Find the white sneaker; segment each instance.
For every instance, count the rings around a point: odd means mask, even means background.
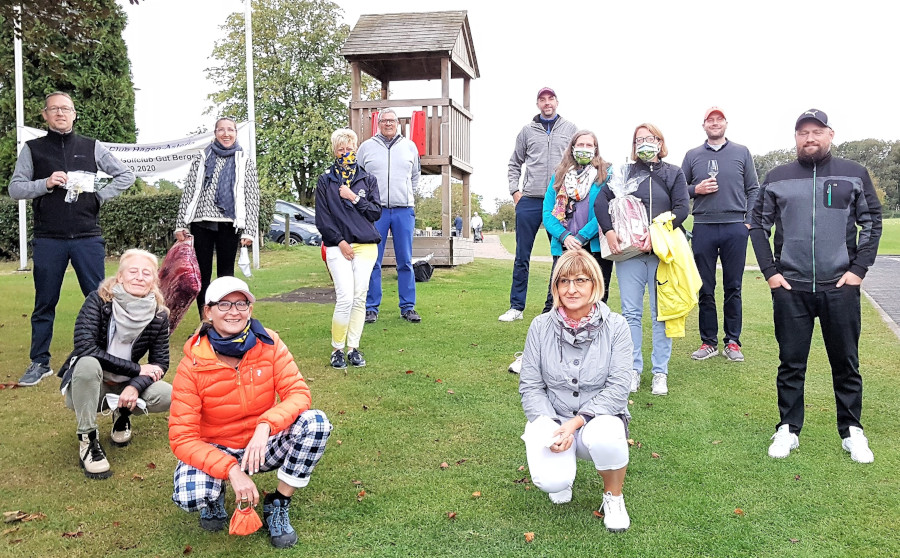
[[[668,394],[667,381],[667,374],[658,373],[653,375],[651,390],[651,394],[656,395],[662,396]]]
[[[515,356],[515,360],[509,365],[508,370],[511,373],[515,374],[519,374],[521,370],[522,364],[522,358],[523,352],[516,352],[514,356]]]
[[[564,504],[570,502],[572,498],[572,491],[571,487],[556,493],[548,493],[549,498],[553,504]]]
[[[842,440],[842,448],[849,452],[852,460],[859,463],[872,463],[875,457],[869,447],[867,438],[864,434],[862,429],[858,427],[849,427],[850,436]]]
[[[639,372],[635,370],[632,370],[631,383],[630,392],[633,393],[637,392],[640,386],[641,376]]]
[[[510,322],[523,319],[523,313],[521,310],[517,310],[513,308],[511,308],[508,310],[498,318],[499,321],[504,322]]]
[[[788,456],[791,451],[799,447],[799,440],[797,435],[790,432],[789,425],[783,424],[778,428],[776,432],[772,437],[772,443],[768,450],[768,455],[773,458],[784,458]]]
[[[630,518],[625,507],[623,495],[615,496],[610,492],[606,492],[603,496],[603,502],[601,507],[601,511],[604,515],[604,524],[609,531],[614,532],[622,532],[627,530],[630,526]]]

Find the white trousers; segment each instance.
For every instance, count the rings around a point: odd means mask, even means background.
[[[347,346],[358,349],[364,325],[366,305],[366,299],[370,277],[377,257],[377,244],[353,244],[354,258],[348,261],[337,246],[326,248],[326,263],[334,283],[336,299],[332,322],[332,345],[334,349],[343,349]]]
[[[624,422],[617,416],[601,415],[593,418],[588,424],[576,431],[573,444],[566,452],[555,453],[541,443],[541,440],[548,440],[559,426],[553,421],[534,421],[526,424],[525,433],[527,461],[533,484],[544,492],[552,494],[561,492],[572,487],[576,474],[576,459],[592,460],[597,471],[622,469],[629,463],[628,447]]]

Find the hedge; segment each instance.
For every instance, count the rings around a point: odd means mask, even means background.
[[[160,255],[164,254],[172,244],[175,221],[181,192],[169,191],[160,193],[120,196],[109,201],[102,206],[100,214],[100,224],[106,244],[107,256],[116,256],[130,248],[141,248]],[[19,259],[18,211],[18,202],[4,197],[0,202],[0,259]],[[262,192],[258,231],[267,235],[274,211],[276,194]],[[31,202],[27,205],[27,233],[30,241],[32,234]]]

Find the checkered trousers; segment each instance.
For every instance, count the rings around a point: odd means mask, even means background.
[[[296,488],[301,488],[307,485],[313,470],[323,454],[332,426],[324,413],[318,410],[307,410],[288,428],[269,438],[267,445],[265,461],[259,472],[278,470],[277,478]],[[189,512],[198,511],[206,506],[207,501],[216,499],[225,488],[223,479],[218,479],[179,460],[174,472],[174,490],[172,498],[176,505]],[[237,458],[240,463],[245,449],[235,449],[214,444],[222,451]]]

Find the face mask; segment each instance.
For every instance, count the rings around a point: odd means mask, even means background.
[[[594,150],[592,149],[573,147],[573,155],[576,162],[580,165],[586,165],[590,163],[592,159],[594,154]]]
[[[650,161],[656,157],[660,150],[660,145],[651,143],[645,142],[637,146],[636,151],[637,155],[642,161],[646,162]]]
[[[345,167],[356,163],[356,155],[355,151],[351,151],[337,158],[339,164]]]

